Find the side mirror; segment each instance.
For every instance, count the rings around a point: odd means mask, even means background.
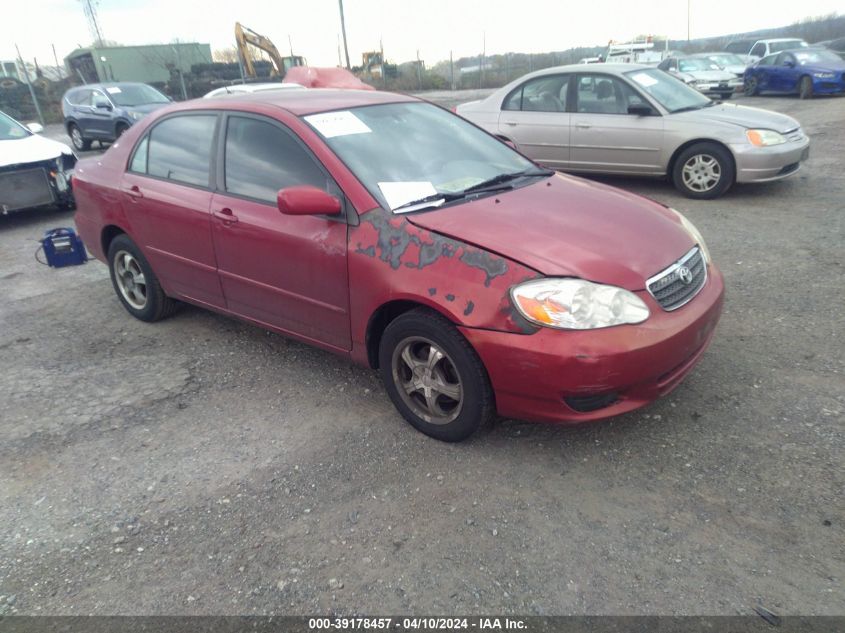
[[[341,213],[341,203],[337,198],[322,190],[312,186],[294,186],[281,189],[277,195],[277,204],[281,213],[288,215],[337,215]]]
[[[653,110],[650,106],[646,105],[629,105],[627,110],[628,114],[640,116],[649,116],[653,114]]]
[[[26,126],[29,130],[31,132],[34,134],[38,134],[42,133],[44,129],[42,125],[39,123],[31,123]]]
[[[516,150],[517,149],[516,144],[512,141],[508,139],[502,138],[501,141],[512,149]]]
[[[783,66],[787,67],[788,68],[793,68],[795,67],[795,63],[789,60],[787,60],[783,62]]]
[[[108,101],[104,100],[98,100],[94,102],[97,109],[112,110],[112,106]]]

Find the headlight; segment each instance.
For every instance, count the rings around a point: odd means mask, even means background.
[[[528,320],[536,325],[558,329],[570,329],[581,330],[602,328],[625,324],[633,324],[645,321],[649,315],[649,310],[643,301],[633,293],[618,287],[597,284],[579,279],[549,278],[526,282],[511,289],[511,298],[518,311]]]
[[[779,133],[773,130],[757,129],[751,129],[746,131],[746,135],[749,142],[753,145],[760,147],[770,146],[785,143],[786,139]]]
[[[144,116],[144,113],[136,111],[129,111],[128,114],[133,120],[138,120]]]
[[[671,211],[676,214],[680,221],[682,226],[697,244],[701,250],[706,262],[709,263],[712,261],[710,254],[703,237],[694,224],[678,211],[670,207],[666,207]]]
[[[813,73],[813,76],[820,79],[831,79],[835,77],[835,73],[821,72],[817,73]]]

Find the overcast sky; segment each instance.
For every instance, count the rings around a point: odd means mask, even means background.
[[[381,38],[387,60],[394,62],[409,61],[418,55],[430,65],[448,57],[451,49],[457,57],[480,54],[485,32],[487,53],[540,52],[604,44],[610,39],[620,40],[647,33],[681,39],[687,36],[687,2],[683,0],[588,0],[345,0],[346,23],[351,64],[361,64],[361,52],[378,49]],[[296,54],[304,55],[312,66],[337,65],[340,24],[337,0],[99,0],[97,9],[103,37],[124,44],[169,43],[175,39],[211,43],[212,50],[229,47],[234,43],[233,30],[236,20],[272,39],[284,55],[289,52],[288,36]],[[0,59],[13,59],[17,42],[25,59],[53,64],[52,43],[61,59],[79,45],[88,45],[92,39],[80,0],[4,0],[0,28]],[[786,25],[805,17],[824,15],[842,9],[842,0],[775,1],[767,3],[764,10],[756,0],[690,0],[692,38]]]

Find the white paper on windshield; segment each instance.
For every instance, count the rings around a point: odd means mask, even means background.
[[[116,94],[121,93],[121,89],[118,87],[114,86],[112,87],[108,87],[107,86],[106,91],[111,94]]]
[[[403,181],[398,182],[379,182],[378,185],[392,211],[403,205],[408,203],[428,196],[435,195],[437,191],[431,182],[423,181]],[[410,207],[407,209],[403,209],[399,212],[406,212],[414,208]]]
[[[304,117],[306,121],[314,127],[326,138],[330,138],[355,134],[368,133],[372,131],[369,127],[354,114],[349,111],[339,111],[312,115]]]
[[[652,86],[658,83],[658,81],[649,75],[645,73],[638,73],[631,76],[631,78],[639,84],[643,86],[648,87]]]

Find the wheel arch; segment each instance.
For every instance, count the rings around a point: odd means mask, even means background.
[[[371,368],[375,369],[379,368],[379,348],[383,333],[391,322],[403,314],[415,309],[422,308],[437,313],[451,322],[453,321],[449,314],[430,304],[410,299],[395,299],[387,302],[379,306],[373,313],[368,320],[365,337],[365,343],[368,363]]]
[[[730,148],[723,142],[710,138],[697,138],[685,142],[675,149],[671,157],[667,166],[667,175],[672,179],[676,163],[680,155],[687,149],[698,143],[708,143],[720,146],[728,153],[733,163],[733,182],[736,182],[736,158]]]
[[[116,225],[111,224],[104,227],[101,232],[100,239],[100,244],[103,254],[107,259],[109,247],[112,241],[119,235],[128,233],[124,229]]]
[[[70,130],[71,126],[75,126],[79,128],[81,132],[81,128],[78,122],[75,118],[66,118],[64,125],[65,129],[68,135],[70,135]]]

